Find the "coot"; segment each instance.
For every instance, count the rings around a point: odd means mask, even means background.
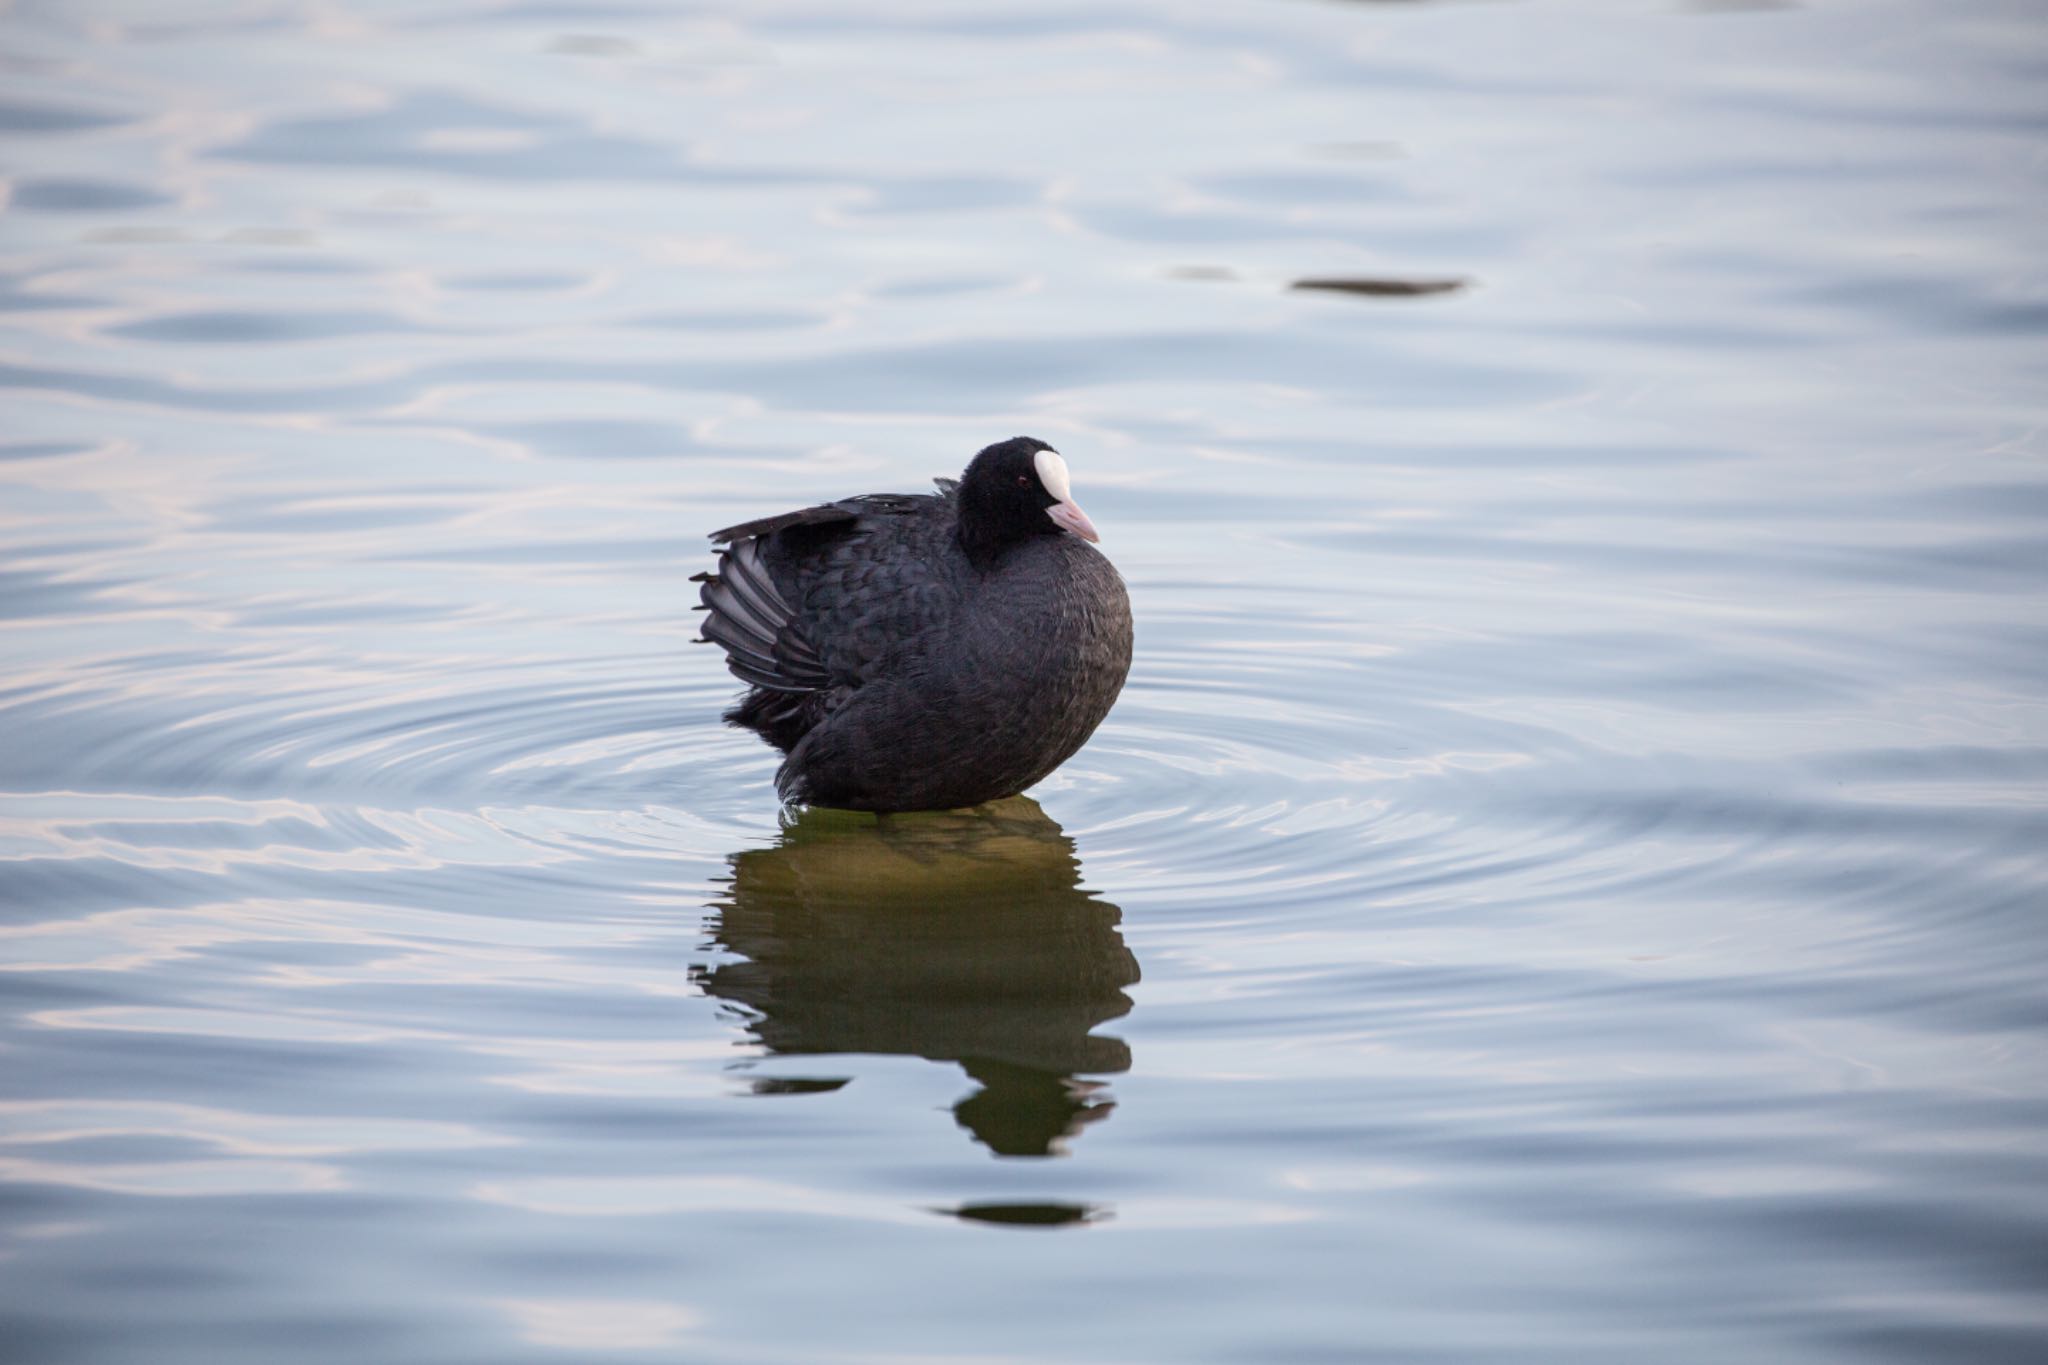
[[[937,495],[867,495],[734,526],[710,536],[724,546],[715,572],[700,575],[704,638],[723,646],[730,670],[751,687],[724,719],[756,732],[786,755],[775,782],[785,802],[885,812],[965,807],[1016,794],[1047,776],[1079,748],[1107,714],[1123,686],[1131,658],[1132,624],[1125,584],[1095,548],[1096,530],[1072,499],[1065,461],[1044,441],[1021,436],[982,449],[958,480],[937,480]]]

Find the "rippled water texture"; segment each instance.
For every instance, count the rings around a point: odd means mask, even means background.
[[[2035,1362],[2048,1358],[2048,966],[2042,949],[2048,764],[2048,272],[2048,22],[2022,0],[1708,0],[904,6],[42,1],[0,11],[0,903],[0,1357],[66,1365],[625,1361]],[[735,689],[689,611],[707,529],[819,498],[920,486],[1019,431],[1053,441],[1132,588],[1140,639],[1127,695],[1089,748],[1029,796],[978,811],[894,820],[775,810],[771,752],[715,720]]]

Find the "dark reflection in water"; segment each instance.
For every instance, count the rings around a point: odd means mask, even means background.
[[[1458,278],[1407,279],[1355,277],[1301,278],[1291,285],[1292,290],[1331,292],[1377,297],[1415,297],[1455,292],[1467,287],[1468,281]]]
[[[1003,1226],[1060,1227],[1099,1221],[1108,1216],[1106,1211],[1095,1205],[1054,1202],[1024,1202],[1020,1203],[971,1203],[935,1211],[967,1221]]]
[[[1090,1032],[1132,1008],[1124,989],[1139,979],[1139,966],[1117,930],[1122,912],[1079,887],[1080,866],[1073,843],[1033,800],[1015,798],[971,811],[886,817],[812,809],[793,819],[774,846],[733,855],[731,891],[714,908],[710,931],[718,944],[747,959],[699,971],[705,991],[749,1010],[748,1030],[778,1055],[873,1053],[958,1062],[981,1087],[953,1108],[958,1121],[999,1156],[1044,1156],[1113,1107],[1099,1083],[1082,1077],[1128,1071],[1131,1053],[1123,1041]],[[841,1080],[768,1081],[763,1094],[836,1089]]]

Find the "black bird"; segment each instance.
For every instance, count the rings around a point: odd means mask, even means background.
[[[981,450],[958,481],[938,480],[938,494],[857,497],[734,526],[710,536],[724,545],[715,573],[700,574],[704,637],[723,646],[731,672],[752,686],[724,719],[756,732],[786,755],[775,782],[784,801],[881,812],[967,807],[1018,793],[1046,777],[1082,745],[1113,706],[1130,666],[1132,625],[1126,588],[1112,565],[1093,546],[1098,534],[1072,498],[1064,459],[1043,441],[1021,436]]]

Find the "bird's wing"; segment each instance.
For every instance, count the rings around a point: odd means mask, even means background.
[[[878,644],[857,628],[868,623],[839,619],[841,612],[804,601],[805,595],[823,585],[827,600],[836,595],[830,588],[846,576],[878,580],[887,576],[872,565],[839,563],[831,547],[848,545],[848,532],[877,529],[871,519],[903,517],[929,507],[935,500],[929,495],[876,494],[858,497],[748,522],[713,533],[711,540],[726,543],[715,572],[696,575],[705,616],[703,638],[724,647],[730,671],[743,680],[768,690],[793,693],[818,691],[859,679]],[[769,566],[770,547],[778,565],[796,561],[792,604]],[[836,639],[844,631],[853,638]]]
[[[713,532],[709,537],[714,543],[725,544],[756,537],[767,536],[791,527],[804,526],[821,526],[852,521],[859,514],[839,504],[826,504],[751,521]]]
[[[831,686],[831,678],[814,647],[804,636],[792,608],[779,592],[762,556],[762,537],[748,533],[721,552],[717,571],[694,576],[692,580],[701,583],[700,599],[707,614],[702,627],[703,638],[724,647],[729,669],[745,682],[776,692],[810,692]],[[773,517],[785,525],[800,524]]]
[[[729,543],[752,537],[765,537],[792,528],[817,526],[824,527],[853,522],[865,516],[905,514],[917,510],[932,499],[923,495],[873,494],[846,499],[743,523],[711,533],[709,537],[714,543]]]

